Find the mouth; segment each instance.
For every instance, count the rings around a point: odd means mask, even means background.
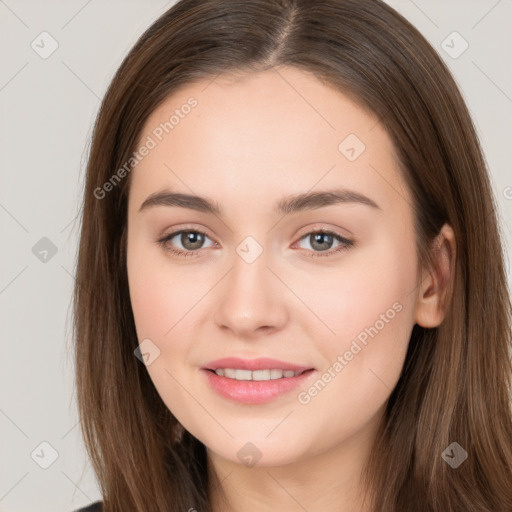
[[[219,376],[239,381],[265,381],[296,377],[306,372],[313,370],[314,369],[307,369],[298,371],[278,369],[277,368],[256,370],[253,371],[244,369],[230,368],[217,368],[216,370],[210,369],[206,369],[206,370]]]
[[[205,375],[208,385],[219,395],[230,400],[250,405],[262,404],[287,394],[297,387],[304,384],[316,372],[315,368],[272,359],[264,358],[251,360],[236,358],[226,358],[210,362],[202,368],[201,372]]]
[[[300,365],[280,360],[268,358],[246,359],[235,357],[229,357],[227,358],[217,359],[206,364],[203,369],[214,371],[220,370],[251,371],[249,372],[280,370],[285,374],[285,377],[292,377],[291,370],[295,374],[299,374],[306,370],[315,369],[306,365]],[[240,376],[249,374],[244,374],[240,373]]]

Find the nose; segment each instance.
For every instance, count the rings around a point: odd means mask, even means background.
[[[289,299],[284,284],[275,276],[275,270],[270,270],[265,251],[254,262],[250,263],[236,255],[231,270],[218,286],[217,297],[217,304],[214,315],[215,322],[221,329],[231,331],[233,335],[239,338],[249,339],[281,330],[286,324],[289,314],[286,303]]]

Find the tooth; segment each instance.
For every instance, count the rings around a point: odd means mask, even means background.
[[[256,370],[252,372],[252,380],[265,381],[270,380],[271,378],[271,371],[269,370]]]
[[[271,369],[270,372],[270,377],[271,379],[275,379],[283,377],[283,370],[279,369]]]
[[[275,380],[282,378],[290,378],[299,375],[304,372],[303,370],[295,371],[291,370],[271,369],[265,369],[252,371],[243,369],[218,368],[214,371],[217,375],[233,379],[244,381],[250,380],[261,381]]]
[[[252,380],[252,373],[250,370],[246,370],[236,369],[235,372],[235,378],[238,380]]]

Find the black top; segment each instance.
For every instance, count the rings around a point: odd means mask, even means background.
[[[97,501],[88,506],[84,508],[79,509],[74,512],[102,512],[103,508],[102,507],[102,501]]]

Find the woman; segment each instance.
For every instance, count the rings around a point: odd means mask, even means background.
[[[512,443],[510,331],[511,308],[491,186],[471,117],[446,66],[419,32],[387,5],[377,0],[181,1],[172,7],[145,32],[123,62],[106,93],[95,127],[87,171],[75,296],[77,394],[84,439],[103,493],[102,511],[236,510],[437,511],[512,511]]]

